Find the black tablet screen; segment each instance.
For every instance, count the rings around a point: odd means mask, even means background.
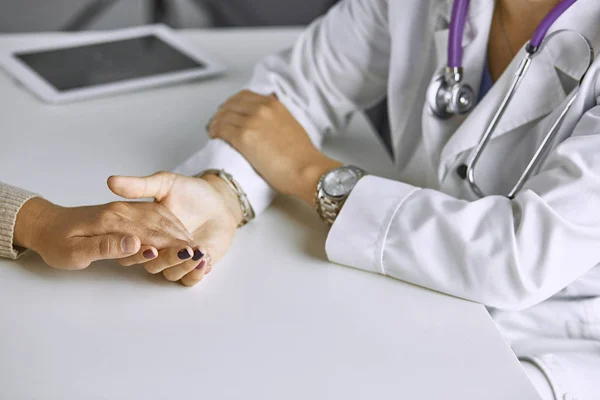
[[[178,72],[191,69],[203,68],[204,64],[194,60],[153,35],[141,37],[74,47],[23,53],[17,53],[15,56],[27,65],[59,91],[65,91],[106,84],[138,78],[149,77],[165,73]]]

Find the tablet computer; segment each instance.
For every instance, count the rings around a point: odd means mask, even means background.
[[[19,48],[0,55],[0,62],[9,73],[44,101],[54,103],[63,103],[122,92],[142,89],[179,82],[192,79],[205,78],[219,74],[226,70],[222,64],[193,46],[185,43],[168,28],[161,25],[152,25],[104,33],[92,38],[86,38],[66,46],[50,46],[30,48]]]

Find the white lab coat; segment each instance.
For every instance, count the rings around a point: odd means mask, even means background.
[[[523,50],[470,115],[442,121],[431,115],[426,104],[426,91],[434,73],[446,64],[451,0],[345,0],[307,29],[292,49],[265,59],[257,68],[248,88],[263,94],[275,92],[318,145],[325,133],[342,131],[353,113],[373,105],[387,95],[391,132],[398,175],[396,181],[368,175],[357,184],[331,230],[325,247],[332,262],[386,275],[486,305],[519,356],[532,358],[549,375],[557,396],[600,399],[600,62],[595,63],[583,82],[579,96],[561,128],[558,141],[543,164],[513,201],[504,197],[520,175],[543,135],[556,117],[582,68],[570,35],[557,35],[555,45],[540,52],[498,127],[477,169],[477,180],[489,196],[477,200],[456,172],[472,151],[507,90]],[[222,141],[213,141],[178,168],[178,172],[194,174],[207,168],[224,168],[240,182],[258,213],[268,206],[274,193],[239,154]],[[487,43],[494,6],[494,0],[472,0],[463,40],[465,80],[478,92],[486,58]],[[549,32],[565,29],[578,30],[600,51],[600,1],[580,0],[557,21]]]

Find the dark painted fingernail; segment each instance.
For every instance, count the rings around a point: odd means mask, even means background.
[[[205,262],[203,259],[196,268],[197,269],[199,270],[203,268],[205,264]]]
[[[195,261],[197,261],[201,259],[204,255],[204,253],[198,249],[196,249],[195,251],[194,249],[194,254],[192,258]]]
[[[184,260],[188,259],[192,256],[189,251],[188,249],[183,249],[178,252],[178,258],[182,260]]]
[[[149,249],[143,252],[143,257],[146,259],[154,259],[156,256],[153,250],[151,249]]]

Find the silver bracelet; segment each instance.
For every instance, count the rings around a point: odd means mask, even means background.
[[[238,182],[234,179],[232,175],[223,170],[211,169],[202,172],[195,176],[199,178],[211,174],[216,175],[228,184],[228,185],[234,192],[238,198],[240,205],[242,213],[242,220],[238,226],[239,228],[245,225],[251,221],[255,218],[255,213],[246,194]]]

